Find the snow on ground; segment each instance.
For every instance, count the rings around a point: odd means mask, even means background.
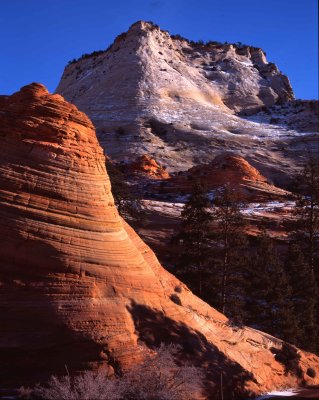
[[[281,397],[287,397],[296,396],[298,393],[299,392],[293,389],[287,389],[289,390],[281,391],[276,391],[270,392],[257,398],[256,400],[264,400],[273,398],[274,396]]]
[[[248,66],[253,66],[253,64],[250,60],[248,61],[240,61],[238,60],[236,61],[243,65]]]
[[[155,211],[161,214],[177,217],[179,217],[183,208],[184,204],[185,203],[175,203],[162,201],[152,200],[143,200],[142,202],[145,209]]]
[[[256,216],[261,216],[266,213],[281,212],[289,212],[294,207],[295,203],[294,201],[270,201],[263,203],[249,203],[244,205],[241,209],[242,214],[249,217]],[[143,200],[143,205],[146,209],[158,212],[159,213],[176,217],[179,217],[185,203],[187,196],[181,196],[178,198],[178,202],[163,201],[157,200]],[[213,197],[213,193],[211,193],[211,197]]]
[[[249,121],[251,125],[250,128],[254,128],[258,133],[258,135],[252,135],[254,139],[259,140],[257,139],[274,138],[280,138],[280,139],[284,138],[306,136],[310,134],[309,132],[300,132],[295,130],[289,129],[284,125],[275,125],[263,122],[262,123],[262,119],[258,120],[258,116],[256,116],[254,121],[252,117],[250,121]]]
[[[295,202],[293,201],[283,201],[285,202],[277,201],[268,201],[270,202],[260,203],[251,203],[247,205],[241,209],[242,214],[248,216],[257,216],[265,213],[266,212],[272,212],[287,211],[292,210],[293,206],[294,208]]]

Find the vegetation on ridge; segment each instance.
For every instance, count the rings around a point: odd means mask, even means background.
[[[263,230],[257,237],[246,234],[244,221],[241,211],[241,204],[234,191],[227,187],[217,193],[212,201],[207,197],[206,190],[196,182],[193,191],[182,212],[180,231],[173,239],[180,259],[172,271],[191,288],[194,293],[226,315],[235,323],[248,325],[273,335],[312,352],[319,352],[319,339],[318,335],[319,315],[318,289],[319,285],[319,165],[310,159],[298,180],[298,196],[295,208],[295,217],[285,225],[289,234],[288,240],[280,245]]]
[[[232,43],[215,41],[211,40],[205,42],[201,40],[196,41],[188,39],[179,34],[170,34],[170,32],[166,30],[161,31],[168,33],[173,40],[186,41],[190,45],[194,47],[198,47],[199,46],[204,47],[208,47],[212,46],[216,47],[220,47],[228,45],[232,45],[237,48],[249,48],[255,50],[259,50],[259,48],[257,47],[247,45],[240,42]],[[123,32],[116,37],[113,43],[112,43],[104,50],[97,50],[90,53],[86,53],[82,54],[79,58],[75,58],[71,60],[67,63],[67,66],[71,65],[83,60],[98,56],[109,51],[112,47],[115,42],[121,40],[125,39],[127,32]],[[151,30],[160,29],[159,25],[156,24],[152,21],[144,21],[151,26]],[[130,28],[135,25],[134,23]]]

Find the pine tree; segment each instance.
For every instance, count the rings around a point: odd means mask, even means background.
[[[133,225],[135,224],[140,225],[142,220],[141,217],[142,213],[141,200],[139,196],[132,188],[127,182],[125,176],[117,166],[106,157],[106,165],[108,174],[110,179],[114,201],[120,215],[127,220]]]
[[[309,351],[316,351],[316,346],[318,338],[318,326],[316,323],[316,308],[318,295],[318,291],[315,279],[310,266],[306,261],[302,251],[298,244],[291,243],[285,260],[286,270],[289,276],[290,284],[292,288],[292,295],[291,297],[296,318],[298,323],[298,327],[296,344],[301,347]]]
[[[309,310],[306,312],[308,316],[308,322],[304,322],[308,325],[308,331],[304,330],[302,342],[306,346],[314,351],[319,351],[319,336],[317,332],[319,324],[319,306],[318,295],[315,295],[316,290],[319,286],[319,162],[310,157],[297,180],[296,188],[299,194],[295,208],[295,218],[292,224],[292,232],[290,236],[291,242],[298,246],[299,250],[308,266],[307,270],[309,287],[308,291],[310,297]],[[313,307],[313,299],[316,299],[316,303]],[[318,343],[314,344],[315,340]]]
[[[243,319],[240,315],[243,311],[244,298],[245,294],[244,288],[243,269],[245,262],[245,253],[243,249],[245,243],[244,230],[244,220],[240,211],[240,203],[235,191],[230,186],[226,185],[217,194],[214,203],[213,213],[214,219],[217,223],[217,227],[214,235],[217,240],[217,245],[215,248],[215,273],[220,275],[220,285],[219,308],[222,312],[236,320]]]
[[[251,258],[249,269],[249,273],[250,277],[249,282],[250,287],[249,294],[247,301],[247,307],[249,311],[249,316],[248,323],[258,328],[288,341],[295,342],[297,333],[297,324],[291,299],[292,289],[289,283],[288,278],[283,265],[275,250],[272,239],[263,231],[260,236],[256,238],[255,245],[255,251]]]
[[[294,226],[294,238],[301,245],[304,252],[304,256],[309,265],[311,270],[315,274],[318,284],[319,280],[319,163],[311,159],[310,159],[304,168],[301,174],[298,178],[298,183],[297,188],[299,192],[299,197],[296,203],[295,212],[296,220]]]
[[[210,239],[209,235],[212,216],[210,209],[211,205],[204,188],[200,183],[195,183],[192,192],[181,213],[181,230],[175,239],[179,244],[181,255],[178,268],[180,274],[190,273],[191,277],[195,271],[195,273],[198,284],[196,287],[190,278],[190,285],[199,296],[203,296],[203,273],[209,268],[210,260]]]

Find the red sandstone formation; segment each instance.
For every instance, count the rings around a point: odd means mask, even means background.
[[[224,374],[225,387],[236,393],[248,390],[255,393],[279,387],[299,385],[300,378],[285,372],[285,367],[274,359],[273,348],[280,350],[282,344],[280,340],[250,328],[239,328],[229,324],[227,318],[193,295],[188,288],[162,268],[154,254],[128,225],[120,218],[114,205],[102,150],[98,144],[92,124],[86,116],[58,95],[50,95],[42,85],[32,84],[11,96],[0,98],[0,231],[1,235],[0,256],[0,378],[2,384],[20,384],[26,381],[38,381],[53,373],[65,373],[65,366],[70,370],[89,368],[108,367],[111,371],[129,367],[139,356],[136,345],[140,342],[152,345],[162,342],[179,342],[184,348],[185,357],[204,368],[207,380],[207,387],[211,394],[219,388],[220,376]],[[300,352],[304,379],[311,384],[319,383],[319,359],[310,353]],[[305,373],[310,366],[317,371],[317,378],[311,378]]]
[[[177,175],[168,182],[167,186],[163,186],[161,190],[166,191],[177,191],[186,193],[190,193],[195,182],[199,181],[209,190],[213,190],[225,185],[229,185],[236,189],[239,195],[242,199],[251,201],[256,200],[266,200],[280,198],[287,195],[287,192],[270,184],[264,176],[246,160],[242,157],[234,154],[225,153],[218,156],[209,164],[201,164]]]
[[[169,173],[167,172],[165,168],[158,164],[154,159],[149,156],[145,154],[137,158],[134,162],[129,165],[129,170],[134,173],[140,173],[144,175],[145,176],[155,179],[169,179],[170,177]]]

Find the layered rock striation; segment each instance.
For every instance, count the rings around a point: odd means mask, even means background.
[[[185,357],[193,363],[203,367],[206,377],[206,389],[212,394],[218,390],[221,372],[225,378],[225,394],[228,389],[235,393],[251,392],[256,393],[277,387],[298,385],[302,379],[310,383],[319,383],[318,378],[310,378],[306,372],[309,367],[315,368],[318,377],[319,359],[313,355],[300,351],[302,377],[285,371],[285,366],[274,359],[274,352],[281,350],[282,341],[253,329],[234,327],[225,317],[192,294],[189,289],[161,267],[154,254],[128,225],[120,218],[114,205],[102,150],[98,143],[90,120],[59,95],[50,95],[41,84],[31,84],[9,97],[0,97],[0,237],[0,375],[2,384],[18,384],[46,379],[50,374],[82,370],[86,368],[106,368],[111,372],[119,372],[136,362],[140,357],[138,344],[143,343],[149,346],[174,342],[183,346]]]
[[[195,183],[201,183],[207,191],[214,190],[218,190],[223,187],[228,186],[234,189],[240,199],[244,201],[264,201],[284,198],[288,196],[289,192],[274,186],[255,168],[244,158],[233,154],[224,153],[216,157],[213,161],[208,164],[200,164],[184,172],[177,174],[164,184],[157,185],[160,193],[175,193],[184,194],[191,193]],[[156,189],[155,184],[152,188]]]
[[[288,78],[280,72],[274,63],[268,62],[262,49],[238,44],[223,44],[215,42],[195,43],[176,35],[172,35],[151,23],[140,21],[131,26],[128,31],[120,35],[106,51],[96,52],[73,61],[66,67],[56,91],[73,103],[90,117],[96,128],[99,141],[107,153],[116,162],[132,162],[139,156],[147,154],[161,164],[167,166],[169,173],[187,170],[199,164],[208,163],[225,150],[246,158],[268,178],[284,186],[298,170],[310,150],[316,148],[318,116],[312,111],[303,114],[305,121],[300,121],[301,114],[290,118],[277,118],[278,108],[285,114],[287,109],[277,104],[287,104],[292,115],[299,110],[294,108],[293,94]],[[266,118],[259,116],[243,116],[255,113],[260,110],[266,111]]]

